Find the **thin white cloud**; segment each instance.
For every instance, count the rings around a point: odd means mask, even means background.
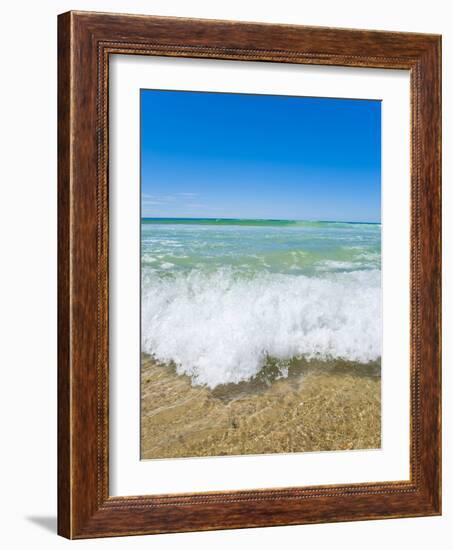
[[[164,197],[160,197],[155,195],[150,195],[144,194],[141,201],[143,206],[148,205],[164,205],[168,204],[169,201]]]

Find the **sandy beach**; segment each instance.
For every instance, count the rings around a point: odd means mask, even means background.
[[[380,362],[374,362],[366,365],[343,361],[321,362],[300,362],[291,364],[287,378],[278,377],[271,367],[265,369],[254,380],[237,384],[224,384],[213,389],[192,385],[190,377],[176,374],[175,367],[157,364],[148,356],[142,354],[141,437],[141,459],[258,454],[380,448],[381,440],[381,391]]]

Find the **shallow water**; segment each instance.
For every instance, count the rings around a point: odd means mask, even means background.
[[[190,377],[176,374],[174,367],[156,364],[150,357],[142,356],[142,389],[141,456],[144,459],[323,451],[379,448],[381,444],[380,423],[381,415],[380,362],[364,365],[339,361],[327,362],[299,362],[292,365],[286,378],[276,377],[274,372],[266,372],[251,381],[234,384],[218,385],[214,390],[201,386],[193,386]]]

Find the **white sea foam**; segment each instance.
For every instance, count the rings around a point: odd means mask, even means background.
[[[260,370],[269,356],[281,360],[299,357],[327,359],[338,358],[366,363],[381,356],[380,271],[359,271],[315,277],[263,273],[251,279],[239,278],[227,269],[208,274],[195,271],[166,278],[159,278],[150,272],[143,276],[142,316],[142,350],[162,362],[174,362],[179,374],[186,374],[192,377],[193,384],[214,387],[220,384],[235,383],[253,378]]]
[[[325,260],[318,262],[316,266],[315,266],[317,270],[322,271],[329,271],[337,269],[341,270],[348,269],[353,269],[358,267],[356,263],[348,261]]]

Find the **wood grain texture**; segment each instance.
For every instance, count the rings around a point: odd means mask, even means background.
[[[58,132],[59,244],[59,304],[58,393],[59,403],[58,532],[67,538],[77,538],[355,520],[440,514],[440,373],[441,229],[440,36],[400,33],[141,16],[70,12],[59,16],[59,127]],[[109,497],[108,482],[108,61],[111,54],[153,55],[400,69],[408,69],[411,74],[412,144],[411,169],[411,481],[228,492],[127,497]]]
[[[71,498],[71,448],[70,444],[71,432],[71,406],[70,397],[71,393],[70,336],[70,190],[70,127],[70,43],[67,38],[70,33],[70,17],[67,13],[59,19],[58,36],[58,532],[70,536]]]

